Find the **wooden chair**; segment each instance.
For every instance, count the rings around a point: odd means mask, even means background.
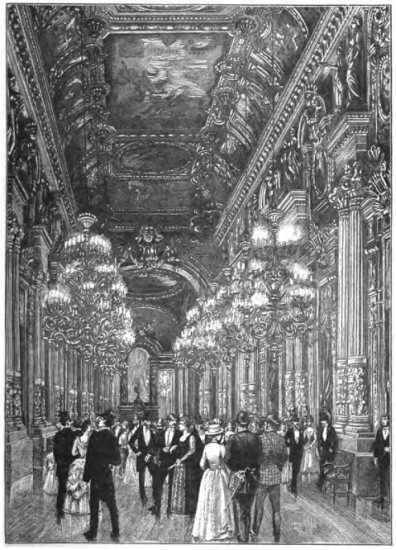
[[[347,506],[351,505],[350,504],[351,488],[351,468],[350,464],[334,464],[332,471],[327,475],[326,480],[324,486],[324,494],[328,490],[331,492],[333,500],[333,505],[335,506],[337,496],[338,497],[346,497]]]

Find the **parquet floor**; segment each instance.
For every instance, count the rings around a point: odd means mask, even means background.
[[[369,505],[366,513],[357,514],[340,503],[334,508],[330,500],[324,499],[314,486],[303,486],[296,500],[283,486],[282,491],[282,521],[281,544],[289,545],[308,544],[391,544],[391,525],[387,518],[373,516]],[[120,478],[116,478],[116,495],[120,514],[121,534],[121,543],[191,543],[192,523],[180,517],[171,518],[163,517],[156,523],[152,515],[144,511],[140,504],[137,487],[126,486]],[[6,515],[6,543],[58,543],[69,542],[75,544],[86,542],[81,533],[66,534],[63,528],[55,524],[55,497],[38,495],[25,499],[20,498],[8,507]],[[270,508],[267,500],[265,513],[259,538],[257,544],[273,544]],[[107,508],[104,505],[103,518],[97,541],[101,543],[110,543],[110,522]],[[147,489],[147,493],[151,495],[151,489]]]

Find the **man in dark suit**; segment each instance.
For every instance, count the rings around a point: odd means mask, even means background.
[[[84,482],[91,482],[90,487],[90,526],[88,531],[83,534],[88,541],[96,541],[98,526],[99,503],[100,499],[106,503],[110,513],[112,528],[110,535],[113,542],[118,542],[119,538],[119,518],[115,495],[114,483],[111,469],[111,465],[116,466],[121,463],[121,459],[119,445],[115,436],[110,429],[115,415],[109,410],[99,416],[97,420],[98,430],[91,435],[88,446],[83,477]]]
[[[163,421],[159,421],[157,428],[157,432],[155,436],[155,459],[157,463],[157,468],[153,469],[153,497],[154,505],[148,509],[158,518],[160,517],[162,495],[163,491],[163,486],[167,475],[169,475],[168,480],[168,506],[167,513],[169,512],[170,506],[174,469],[168,470],[175,463],[176,459],[175,453],[181,433],[176,427],[177,420],[175,415],[171,414],[167,417],[168,427],[166,430],[162,430]]]
[[[301,427],[298,415],[294,414],[291,418],[292,426],[286,433],[285,440],[286,445],[289,449],[289,461],[292,465],[292,478],[290,488],[291,493],[297,497],[297,481],[301,466],[304,449],[304,433]]]
[[[136,454],[136,466],[139,477],[139,491],[142,504],[145,508],[148,500],[145,489],[145,480],[146,468],[148,468],[152,476],[156,467],[153,461],[153,458],[155,454],[155,434],[151,427],[151,421],[149,412],[144,413],[143,425],[138,428],[129,440],[129,445]]]
[[[122,423],[122,430],[119,432],[117,437],[120,448],[121,460],[121,464],[119,470],[119,476],[122,477],[125,475],[125,471],[128,454],[129,447],[128,446],[128,440],[130,433],[128,420],[124,420]]]
[[[239,542],[244,543],[249,542],[249,536],[251,520],[251,511],[259,476],[259,469],[261,457],[261,442],[257,434],[252,433],[248,430],[249,420],[249,413],[241,411],[236,417],[237,429],[235,435],[229,439],[226,448],[225,460],[231,471],[231,477],[230,484],[232,492],[232,502],[229,504],[233,506],[235,525],[235,534]]]
[[[331,417],[329,413],[325,412],[320,415],[320,425],[318,437],[318,449],[319,457],[320,473],[317,485],[321,491],[325,482],[327,474],[333,465],[335,460],[338,442],[337,434],[334,428],[330,423]]]
[[[390,480],[390,419],[388,415],[383,415],[381,418],[381,426],[378,430],[376,436],[373,446],[374,462],[378,467],[379,471],[380,487],[380,497],[379,501],[382,507],[385,500],[389,496]]]
[[[62,411],[59,415],[59,431],[54,435],[53,450],[56,467],[56,474],[58,478],[58,487],[57,502],[56,506],[57,510],[57,523],[59,524],[64,515],[63,509],[66,493],[66,486],[68,477],[69,467],[76,457],[72,455],[72,451],[76,433],[71,427],[72,421],[67,411]]]

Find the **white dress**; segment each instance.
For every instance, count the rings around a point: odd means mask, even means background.
[[[85,464],[85,460],[90,433],[88,429],[82,436],[75,439],[72,451],[73,456],[80,456],[70,466],[66,488],[66,494],[64,506],[64,512],[65,516],[64,527],[67,535],[71,536],[76,533],[85,531],[89,525],[90,514],[89,499],[89,483],[83,482],[83,476]]]
[[[225,446],[215,442],[211,442],[205,446],[200,463],[201,468],[204,472],[200,486],[198,501],[194,524],[192,532],[193,539],[197,542],[204,542],[227,541],[233,537],[234,525],[233,506],[230,504],[231,494],[228,486],[229,482],[229,472],[224,462],[225,450]]]
[[[45,461],[45,471],[43,491],[48,495],[57,495],[58,489],[58,480],[56,474],[56,464],[54,458],[53,451],[47,454]]]
[[[314,428],[310,427],[307,427],[304,433],[304,451],[302,461],[301,472],[305,474],[316,474],[320,472],[319,463],[319,458],[318,451],[316,443],[316,436]]]
[[[130,447],[129,450],[125,468],[124,483],[131,485],[138,485],[138,475],[136,465],[136,455]],[[128,442],[132,436],[136,432],[137,427],[135,427],[129,435]]]

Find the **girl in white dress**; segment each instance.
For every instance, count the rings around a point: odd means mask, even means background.
[[[124,483],[131,485],[138,485],[138,475],[136,467],[136,454],[129,445],[129,450],[125,468]],[[133,419],[133,425],[128,438],[128,445],[130,440],[138,428],[140,423],[139,419],[136,415]]]
[[[234,524],[233,508],[231,504],[231,494],[229,488],[229,472],[224,462],[225,452],[225,447],[223,443],[223,431],[219,423],[211,422],[206,433],[209,441],[204,449],[200,464],[201,468],[204,472],[201,482],[195,519],[192,534],[194,542],[226,542],[231,540],[233,536]]]
[[[44,485],[43,490],[45,494],[50,495],[57,495],[58,489],[58,480],[56,474],[56,465],[53,453],[52,451],[46,455],[45,462],[45,472]]]
[[[64,527],[67,536],[71,536],[76,533],[85,531],[89,525],[90,512],[89,501],[89,483],[83,482],[83,476],[85,464],[85,460],[89,439],[92,432],[90,425],[90,421],[86,420],[81,427],[82,434],[75,439],[72,451],[72,454],[77,457],[70,466],[66,489],[66,494],[64,508],[65,518]]]
[[[319,464],[319,458],[316,440],[316,432],[313,426],[313,416],[307,416],[306,421],[306,427],[304,433],[304,450],[301,467],[302,477],[302,481],[310,483],[311,479],[317,477],[319,474],[320,469]]]

